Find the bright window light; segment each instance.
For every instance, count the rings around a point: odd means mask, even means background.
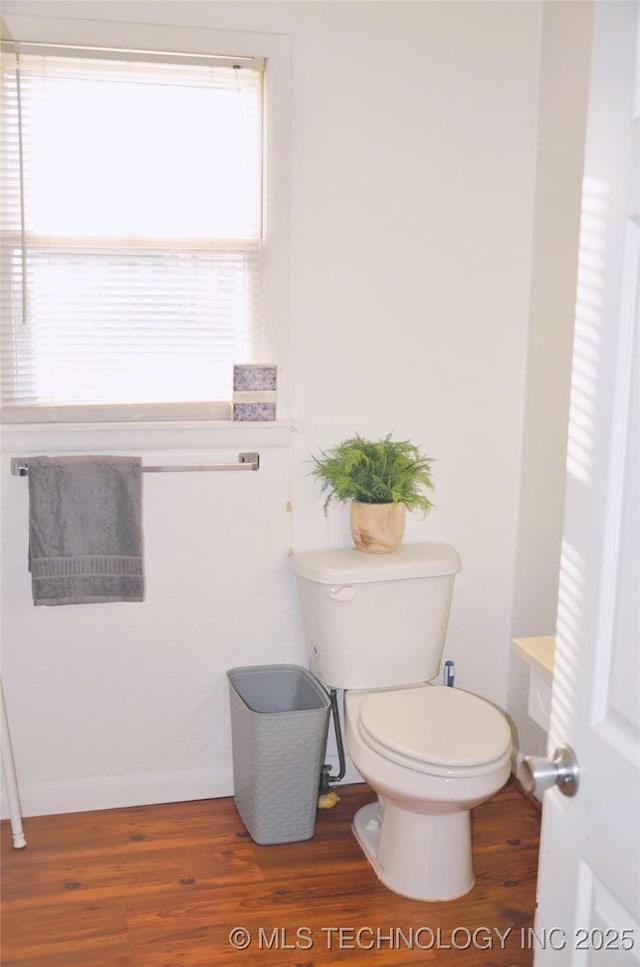
[[[2,381],[4,406],[61,406],[229,401],[233,363],[257,361],[261,334],[262,208],[262,72],[254,69],[21,55],[4,62],[1,116],[6,140],[2,151],[3,265]]]

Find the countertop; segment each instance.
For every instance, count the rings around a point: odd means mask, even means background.
[[[512,638],[513,650],[529,664],[553,676],[555,652],[555,635]]]

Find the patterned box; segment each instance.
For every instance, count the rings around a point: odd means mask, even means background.
[[[233,420],[242,421],[274,421],[276,417],[276,405],[277,369],[276,365],[256,364],[236,364],[233,368]]]

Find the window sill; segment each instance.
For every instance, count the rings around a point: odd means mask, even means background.
[[[70,423],[60,424],[4,424],[0,446],[2,453],[15,455],[24,450],[26,455],[38,452],[131,452],[168,449],[181,451],[243,448],[286,447],[295,424],[289,420],[278,420],[270,422],[246,422],[195,420],[164,420],[140,423],[128,422]]]

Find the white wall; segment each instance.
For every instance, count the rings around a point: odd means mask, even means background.
[[[25,813],[60,811],[226,794],[231,791],[229,762],[230,732],[225,672],[229,667],[267,662],[299,662],[303,657],[295,626],[287,554],[289,532],[286,508],[288,481],[288,429],[253,430],[250,447],[246,446],[246,431],[229,426],[222,430],[177,428],[158,431],[163,446],[153,449],[150,430],[119,429],[103,440],[104,428],[68,431],[61,445],[49,429],[30,433],[28,447],[24,447],[25,434],[4,430],[2,465],[2,674]],[[104,452],[140,452],[147,464],[205,464],[236,461],[239,450],[258,449],[262,459],[259,472],[147,474],[143,477],[146,586],[146,602],[33,608],[26,565],[28,496],[26,479],[9,475],[10,456],[56,450],[91,452],[99,441]]]
[[[577,270],[582,171],[583,167],[590,44],[591,6],[585,3],[548,3],[544,9],[543,28],[531,295],[523,437],[522,477],[512,617],[514,637],[555,633],[557,597],[564,504],[566,451]],[[510,660],[508,707],[516,723],[521,754],[537,754],[545,751],[546,735],[527,715],[529,671],[523,661],[512,654]]]
[[[317,484],[309,475],[309,454],[357,431],[365,435],[410,437],[435,458],[436,510],[429,518],[410,517],[406,540],[448,540],[460,550],[464,567],[457,584],[445,656],[456,660],[457,682],[506,707],[520,490],[534,214],[542,8],[537,3],[433,2],[46,3],[46,12],[289,34],[292,42],[292,130],[290,322],[287,371],[295,433],[243,430],[240,442],[221,429],[145,435],[138,432],[66,440],[4,435],[2,465],[3,678],[25,811],[32,813],[230,793],[231,769],[225,670],[235,664],[305,661],[287,550],[349,543],[346,508],[324,518]],[[263,450],[263,468],[258,474],[145,479],[145,523],[148,590],[145,604],[34,609],[30,602],[26,557],[26,484],[7,475],[9,454],[72,448],[141,453],[148,463],[168,456],[177,462],[201,448],[211,460],[227,456],[237,448]]]
[[[339,4],[310,5],[307,45],[295,36],[296,61],[308,67],[295,83],[291,325],[295,414],[303,430],[295,439],[295,547],[348,542],[347,513],[339,510],[322,519],[316,484],[301,471],[307,453],[356,431],[373,437],[394,430],[399,437],[411,437],[435,458],[436,510],[427,520],[411,517],[406,539],[449,539],[461,552],[464,569],[457,582],[446,654],[457,662],[458,682],[504,704],[506,693],[505,645],[509,637],[509,607],[517,510],[534,179],[540,12],[535,4]],[[325,64],[333,64],[331,75],[318,82]]]

